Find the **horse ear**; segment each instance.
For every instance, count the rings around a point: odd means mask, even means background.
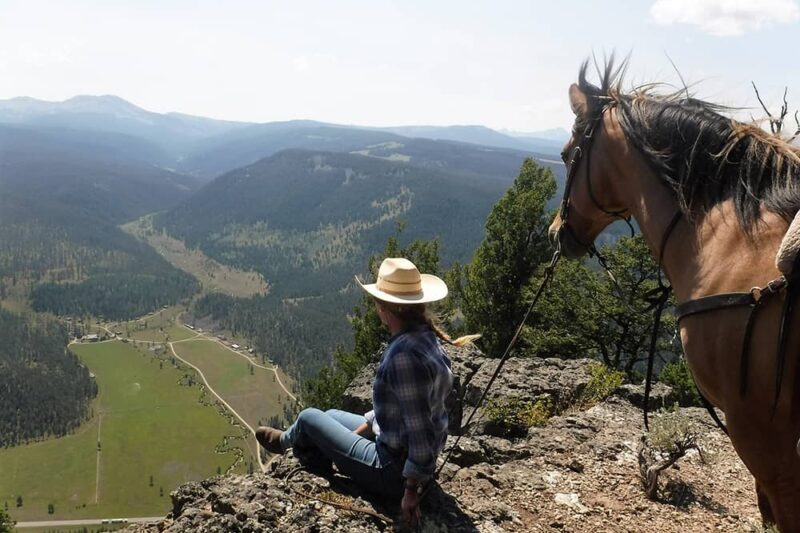
[[[578,85],[573,83],[569,89],[570,104],[573,112],[577,117],[582,117],[586,116],[588,109],[588,103],[586,95],[579,87]]]

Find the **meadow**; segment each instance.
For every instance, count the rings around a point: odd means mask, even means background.
[[[0,504],[8,503],[10,515],[17,521],[164,515],[170,508],[169,492],[184,482],[207,478],[235,466],[234,471],[244,473],[246,466],[230,446],[243,447],[242,429],[231,425],[197,384],[185,385],[187,372],[155,357],[145,349],[141,351],[129,344],[116,341],[96,344],[74,344],[70,347],[97,378],[99,393],[93,405],[91,418],[72,435],[0,450]],[[227,436],[235,436],[223,453],[216,453]],[[22,506],[16,506],[18,496],[22,498]],[[53,514],[48,513],[48,505],[53,504]]]
[[[259,425],[267,423],[273,415],[282,418],[284,403],[295,403],[280,386],[273,370],[254,365],[250,358],[236,353],[217,342],[212,340],[190,340],[176,343],[172,344],[178,356],[200,369],[211,387],[254,429]],[[257,453],[254,439],[249,439],[248,443],[252,453]],[[280,378],[284,385],[289,386],[288,378],[281,373]]]
[[[168,235],[164,232],[154,230],[152,222],[153,215],[148,215],[122,226],[123,230],[136,237],[146,242],[167,261],[174,266],[192,275],[199,280],[204,292],[219,292],[239,297],[246,297],[267,294],[269,286],[260,273],[252,271],[243,271],[218,262],[206,256],[198,249],[188,249],[183,242]]]

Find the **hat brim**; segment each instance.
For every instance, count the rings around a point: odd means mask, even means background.
[[[402,295],[385,292],[379,289],[375,283],[369,284],[362,283],[357,276],[355,277],[357,284],[369,294],[375,298],[389,303],[402,304],[413,304],[430,303],[444,299],[448,293],[448,289],[444,281],[436,276],[428,274],[420,274],[422,290],[418,293],[407,295]]]

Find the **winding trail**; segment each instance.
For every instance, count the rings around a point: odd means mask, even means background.
[[[255,438],[255,431],[234,408],[223,399],[211,386],[202,371],[196,366],[179,356],[176,351],[172,342],[171,341],[168,345],[174,357],[195,370],[201,378],[207,389],[252,433],[254,440]],[[263,474],[266,470],[266,466],[262,461],[258,442],[256,440],[256,455],[260,469]],[[184,339],[188,341],[193,339]],[[183,341],[174,341],[178,343]]]
[[[294,401],[300,403],[297,397],[285,386],[280,377],[277,364],[270,367],[255,362],[252,357],[232,348],[214,336],[196,331],[180,321],[182,312],[175,317],[176,324],[192,332],[193,336],[188,338],[169,342],[128,339],[132,344],[161,345],[168,346],[173,356],[194,370],[201,378],[208,391],[235,417],[249,430],[255,440],[255,429],[246,422],[242,416],[219,394],[211,386],[201,369],[180,356],[175,349],[174,345],[178,343],[197,341],[213,342],[247,361],[249,365],[273,372],[276,382],[283,391]],[[265,464],[261,459],[260,446],[256,440],[255,447],[256,455],[261,473],[265,472],[267,467],[275,457],[270,458]],[[74,339],[68,344],[98,344],[119,341],[115,337],[103,341],[83,342],[78,339]],[[98,449],[97,468],[97,475],[95,501],[97,504],[99,489],[100,453]],[[97,325],[113,337],[114,333],[105,325],[99,324]],[[98,442],[99,440],[100,424],[98,424]],[[158,311],[147,316],[154,316]]]

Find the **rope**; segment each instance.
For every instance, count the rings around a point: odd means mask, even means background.
[[[471,422],[481,406],[487,395],[489,390],[498,376],[502,368],[509,357],[512,349],[516,343],[528,318],[553,275],[556,265],[560,258],[560,247],[557,248],[553,255],[549,264],[545,269],[543,278],[533,298],[515,332],[508,344],[494,372],[490,378],[473,410],[462,428],[469,428]],[[464,430],[457,436],[456,440],[449,449],[442,464],[439,466],[434,475],[434,480],[438,478],[443,469],[449,461],[453,452],[457,447],[461,439],[465,434]],[[425,497],[431,485],[429,482],[421,495],[420,501]]]
[[[296,467],[285,476],[284,480],[291,491],[298,495],[310,500],[316,500],[328,505],[348,511],[365,514],[391,525],[395,522],[392,519],[371,509],[341,502],[337,502],[318,496],[312,495],[302,490],[297,488],[290,482],[290,478],[300,471],[305,470],[303,467]]]

